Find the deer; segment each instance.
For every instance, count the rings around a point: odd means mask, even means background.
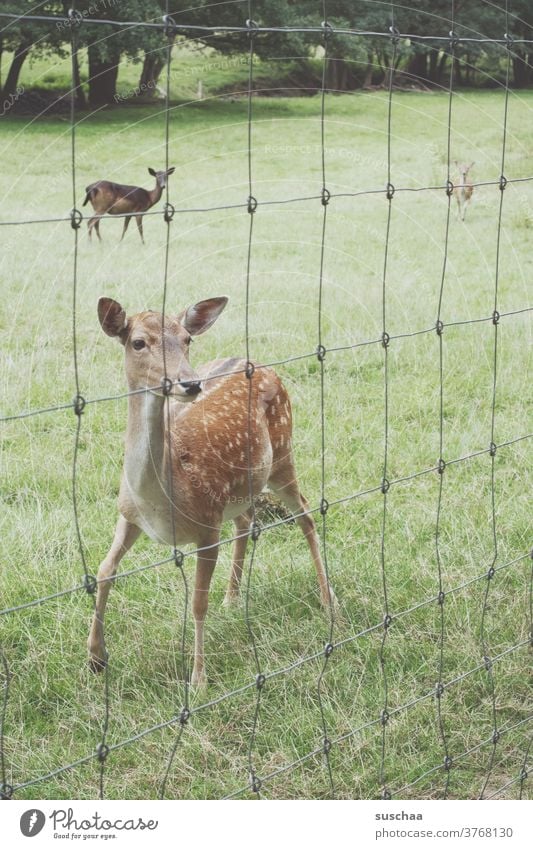
[[[143,531],[154,541],[172,546],[195,545],[196,567],[192,603],[195,637],[191,685],[204,686],[207,681],[204,659],[204,624],[208,607],[208,594],[219,551],[220,530],[223,521],[233,520],[235,529],[230,576],[223,604],[232,605],[238,598],[248,539],[255,532],[253,498],[268,485],[294,516],[305,537],[316,572],[322,606],[332,613],[338,605],[323,564],[315,522],[297,481],[292,444],[292,415],[289,395],[275,371],[234,357],[215,360],[193,369],[189,357],[191,340],[209,330],[227,305],[227,297],[213,297],[194,304],[173,316],[147,310],[129,317],[119,302],[104,296],[98,302],[98,318],[104,333],[120,342],[124,349],[126,378],[129,389],[124,460],[118,500],[119,515],[112,544],[98,571],[95,609],[88,640],[89,665],[97,673],[106,667],[107,655],[104,639],[104,617],[109,590],[120,562]]]
[[[458,207],[458,214],[464,222],[467,208],[471,200],[474,189],[471,178],[467,175],[475,163],[473,162],[468,165],[465,163],[459,163],[455,160],[455,164],[459,172],[459,182],[453,187],[453,193],[456,199]]]
[[[120,184],[104,180],[98,181],[87,186],[83,206],[90,202],[96,214],[88,220],[88,237],[92,240],[92,230],[95,229],[98,238],[101,242],[99,229],[100,219],[104,214],[117,215],[125,215],[123,229],[120,241],[122,241],[130,223],[131,218],[135,216],[141,240],[144,245],[143,226],[143,213],[155,205],[160,199],[167,184],[167,178],[175,171],[174,167],[159,172],[150,167],[148,171],[156,180],[156,185],[151,191],[140,187]]]

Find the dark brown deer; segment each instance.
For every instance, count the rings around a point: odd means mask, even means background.
[[[159,171],[149,168],[149,173],[156,178],[156,184],[153,190],[147,190],[141,187],[125,185],[103,180],[98,181],[87,186],[84,206],[90,201],[96,215],[90,218],[88,222],[88,230],[91,239],[93,227],[100,241],[101,239],[99,229],[100,217],[106,214],[115,215],[125,215],[121,240],[123,239],[131,219],[135,216],[141,239],[144,245],[143,228],[143,214],[158,202],[167,183],[167,179],[175,170],[174,166],[167,170]]]

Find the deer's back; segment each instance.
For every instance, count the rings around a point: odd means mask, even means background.
[[[141,187],[118,184],[110,181],[102,180],[94,183],[87,187],[86,191],[94,208],[98,213],[119,214],[143,211],[150,207],[150,197],[147,191]]]

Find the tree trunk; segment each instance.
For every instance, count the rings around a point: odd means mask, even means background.
[[[427,54],[422,52],[415,52],[409,62],[408,68],[408,72],[413,78],[425,81],[427,80]]]
[[[161,73],[166,64],[166,54],[164,57],[161,51],[146,53],[144,59],[138,86],[141,93],[147,96],[154,96]]]
[[[79,64],[78,54],[76,51],[74,58],[73,68],[76,103],[77,108],[85,109],[86,105],[86,99],[81,80]]]
[[[120,55],[119,53],[106,59],[102,59],[98,48],[93,45],[89,45],[88,51],[89,61],[89,102],[91,106],[99,106],[115,102],[116,88],[119,67]]]
[[[3,101],[16,97],[18,82],[21,70],[25,60],[31,49],[33,42],[24,41],[19,44],[16,50],[8,72],[4,86],[1,95]]]
[[[373,51],[369,51],[367,55],[367,65],[365,70],[365,74],[363,84],[363,88],[366,89],[370,88],[372,84],[373,74],[373,61],[374,57],[373,55]]]

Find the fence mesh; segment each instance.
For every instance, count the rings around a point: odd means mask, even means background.
[[[531,736],[514,775],[495,789],[490,784],[501,740],[516,729],[530,730],[533,713],[503,726],[498,719],[498,669],[513,655],[522,652],[524,671],[528,663],[527,648],[533,645],[532,614],[533,569],[528,589],[529,617],[526,636],[500,651],[493,651],[487,621],[495,579],[532,556],[527,550],[501,564],[498,547],[500,536],[496,499],[496,458],[504,449],[532,438],[529,432],[498,443],[496,427],[498,392],[498,334],[502,322],[531,311],[530,307],[504,312],[499,310],[499,281],[501,265],[502,214],[507,185],[532,181],[533,176],[505,177],[511,64],[516,44],[533,44],[533,40],[512,38],[509,3],[505,2],[505,34],[499,39],[459,36],[455,32],[455,2],[450,3],[451,32],[440,35],[403,34],[396,25],[394,3],[390,3],[390,26],[372,32],[337,27],[328,18],[327,0],[323,0],[321,24],[287,28],[256,24],[252,0],[247,0],[248,19],[233,26],[209,27],[175,22],[166,1],[166,15],[159,21],[116,21],[91,18],[91,25],[121,28],[147,28],[161,32],[166,44],[165,127],[165,164],[169,169],[172,52],[176,34],[191,38],[208,33],[247,39],[248,62],[246,163],[248,174],[248,197],[240,203],[210,206],[178,207],[170,202],[168,180],[163,211],[150,210],[140,214],[160,216],[166,228],[162,293],[163,323],[167,312],[170,245],[173,220],[179,215],[241,209],[249,220],[245,277],[245,368],[227,373],[245,372],[249,388],[247,451],[248,481],[252,517],[249,531],[220,540],[225,546],[246,535],[252,539],[245,571],[244,617],[256,675],[212,699],[191,704],[186,647],[186,624],[190,592],[184,565],[204,549],[179,551],[173,526],[174,547],[168,556],[105,578],[112,583],[173,563],[184,586],[180,644],[184,700],[172,716],[115,743],[110,743],[112,654],[104,672],[102,726],[93,750],[84,756],[34,776],[17,776],[10,766],[11,752],[7,716],[12,678],[8,655],[2,647],[3,699],[0,723],[0,750],[1,798],[23,797],[26,790],[89,763],[98,763],[100,799],[105,797],[107,772],[113,769],[113,754],[167,728],[175,728],[175,738],[162,769],[160,797],[166,797],[179,746],[197,716],[244,693],[254,694],[247,756],[248,776],[243,777],[242,786],[223,797],[265,796],[274,779],[313,761],[326,772],[328,797],[336,797],[334,752],[347,741],[372,728],[380,732],[377,782],[383,799],[400,798],[430,776],[442,775],[441,798],[449,795],[455,767],[479,751],[486,757],[480,780],[479,798],[498,798],[512,789],[522,799],[531,769]],[[279,669],[266,669],[258,651],[251,593],[256,555],[266,532],[292,521],[293,516],[260,523],[256,511],[252,482],[251,449],[252,384],[262,369],[298,361],[318,361],[320,445],[320,501],[300,514],[317,514],[326,573],[329,579],[329,511],[372,494],[382,495],[381,537],[379,555],[382,587],[381,616],[377,622],[344,638],[336,638],[336,614],[331,596],[326,623],[315,647]],[[457,48],[463,43],[498,46],[505,58],[500,178],[472,183],[474,187],[495,187],[499,190],[493,308],[487,316],[444,322],[443,305],[449,258],[448,253],[453,192],[451,140]],[[255,196],[253,148],[254,116],[254,46],[256,37],[293,31],[315,37],[322,50],[320,101],[320,157],[321,191],[314,195],[286,197],[263,201]],[[317,272],[318,299],[316,349],[267,363],[254,363],[249,318],[254,252],[254,220],[266,206],[320,204],[322,209],[320,256]],[[388,44],[386,185],[358,191],[337,193],[328,187],[326,132],[328,113],[327,75],[330,43],[337,37],[379,38]],[[323,307],[327,240],[332,237],[328,229],[328,209],[337,198],[357,198],[367,195],[386,196],[387,206],[384,222],[381,302],[382,330],[380,337],[326,348],[323,330]],[[325,420],[325,394],[328,383],[327,362],[337,353],[368,347],[382,348],[383,402],[382,476],[373,486],[328,500],[327,445],[334,437]],[[451,60],[449,78],[445,184],[418,187],[396,185],[393,162],[394,88],[398,49],[403,42],[428,44],[448,53]],[[447,200],[442,269],[433,326],[398,334],[388,333],[391,286],[388,263],[390,239],[394,226],[394,203],[400,192],[445,192]],[[80,228],[85,218],[77,206],[76,130],[77,120],[75,69],[82,16],[74,1],[67,17],[28,15],[24,18],[48,28],[59,23],[70,28],[72,64],[70,107],[72,207],[70,215],[0,221],[0,227],[69,222],[73,232],[72,299],[73,401],[42,408],[33,408],[0,417],[2,424],[67,410],[75,415],[71,494],[81,568],[78,584],[0,610],[0,619],[85,591],[91,612],[96,609],[95,595],[99,579],[90,573],[83,544],[78,504],[80,440],[86,407],[128,397],[130,392],[85,398],[79,376],[77,307]],[[437,336],[439,385],[438,430],[439,456],[434,465],[394,478],[389,473],[389,350],[396,340],[432,334]],[[493,323],[490,444],[456,457],[447,457],[444,379],[447,329]],[[399,611],[390,606],[388,588],[392,541],[388,528],[389,492],[405,483],[431,475],[438,475],[438,495],[435,507],[434,538],[436,572],[435,593]],[[489,566],[458,585],[448,586],[442,565],[441,526],[446,478],[450,468],[487,455],[490,463],[491,528],[493,551]],[[268,683],[317,660],[316,696],[320,714],[320,733],[315,747],[265,773],[257,768],[256,747],[263,699],[268,699]],[[382,699],[373,716],[335,736],[329,728],[328,713],[323,697],[325,683],[338,653],[374,633],[380,638],[378,663],[381,671]],[[435,685],[398,706],[391,702],[389,690],[390,627],[420,610],[432,607],[438,609],[438,675]],[[392,782],[388,774],[389,730],[394,720],[425,702],[433,702],[436,727],[443,757],[408,781]],[[479,662],[459,674],[448,677],[445,660],[447,607],[464,589],[477,585],[482,588]],[[453,751],[449,733],[454,723],[443,697],[457,685],[481,671],[486,673],[481,697],[490,708],[491,734],[466,750]],[[6,27],[20,18],[0,11],[0,19]],[[166,397],[167,434],[170,441],[170,396]],[[169,468],[168,485],[172,502],[172,475]]]

